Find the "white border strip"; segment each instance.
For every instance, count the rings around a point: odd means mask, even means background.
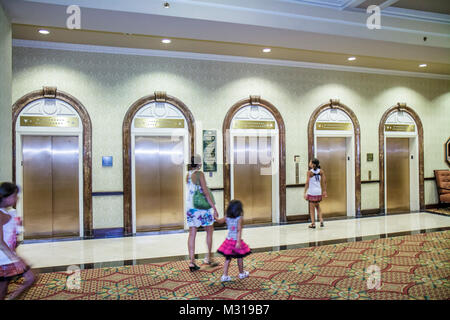
[[[99,53],[163,57],[168,58],[192,59],[239,63],[244,63],[268,65],[305,68],[338,71],[366,73],[387,75],[424,78],[450,80],[450,75],[425,73],[372,68],[326,64],[285,60],[258,58],[252,58],[248,57],[197,53],[147,49],[115,47],[79,44],[52,42],[32,40],[12,39],[12,47],[23,47],[44,49],[73,51]]]

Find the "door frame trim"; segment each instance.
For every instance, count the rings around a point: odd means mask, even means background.
[[[16,123],[19,116],[23,109],[30,103],[36,100],[44,98],[58,99],[67,103],[75,109],[81,119],[83,128],[83,210],[83,238],[91,238],[93,235],[93,223],[92,200],[92,129],[91,120],[87,111],[81,102],[73,96],[65,92],[57,90],[57,87],[44,87],[40,90],[33,91],[21,97],[12,105],[12,163],[13,182],[16,182],[16,134]]]
[[[230,201],[231,191],[231,183],[230,179],[231,173],[231,167],[228,155],[230,151],[230,140],[229,131],[231,128],[231,123],[234,116],[238,111],[245,107],[250,105],[261,106],[270,112],[274,117],[277,123],[278,129],[278,145],[279,167],[279,210],[280,214],[279,221],[282,223],[287,221],[286,218],[286,149],[285,126],[282,116],[275,106],[268,101],[260,98],[260,96],[252,95],[235,103],[228,111],[225,117],[222,128],[223,146],[223,174],[224,196],[224,212],[226,212],[227,205]]]
[[[358,119],[352,110],[337,99],[330,99],[330,101],[321,105],[315,109],[310,118],[307,129],[308,139],[308,162],[313,159],[315,152],[315,145],[314,126],[320,114],[326,110],[336,108],[346,113],[352,121],[354,133],[354,141],[355,173],[355,217],[361,217],[361,156],[360,127]]]
[[[183,115],[187,122],[190,139],[189,148],[189,159],[195,152],[195,121],[191,112],[185,104],[180,100],[161,91],[155,91],[154,94],[148,95],[141,98],[134,102],[129,108],[124,118],[122,129],[123,149],[123,207],[124,229],[124,236],[132,235],[133,228],[132,223],[132,174],[131,165],[132,157],[131,153],[132,149],[132,141],[131,126],[134,118],[141,108],[150,103],[155,102],[164,102],[172,105],[178,109]]]
[[[419,116],[412,108],[406,105],[406,103],[397,103],[397,105],[393,106],[384,112],[380,120],[379,125],[379,181],[380,179],[379,188],[379,206],[380,212],[384,213],[386,212],[385,201],[385,142],[384,126],[388,117],[392,112],[399,111],[404,111],[410,115],[414,120],[417,127],[419,166],[419,204],[420,210],[425,210],[424,189],[424,157],[423,130],[423,126]]]

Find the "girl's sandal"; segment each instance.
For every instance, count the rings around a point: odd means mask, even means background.
[[[320,227],[324,227],[324,223],[322,222],[320,222]]]
[[[312,229],[316,228],[315,224],[312,224],[307,227],[312,228],[314,228]]]

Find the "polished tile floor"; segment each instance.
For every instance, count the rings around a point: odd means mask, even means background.
[[[423,212],[402,214],[326,221],[324,228],[308,229],[308,223],[300,223],[272,226],[246,227],[243,232],[243,238],[255,251],[264,251],[313,245],[318,245],[336,242],[365,240],[373,236],[384,237],[398,234],[427,232],[450,227],[450,217]],[[58,266],[78,265],[84,268],[90,264],[89,268],[107,266],[108,262],[131,261],[131,264],[157,259],[186,259],[188,232],[177,232],[173,233],[144,235],[129,237],[68,241],[57,241],[21,244],[18,248],[18,253],[34,268],[46,268]],[[202,231],[197,233],[196,252],[201,255],[207,252],[206,241],[206,233]],[[213,251],[217,249],[226,236],[226,230],[215,230],[213,241]]]

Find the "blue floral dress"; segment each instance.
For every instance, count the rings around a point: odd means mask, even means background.
[[[214,221],[213,213],[214,213],[213,209],[211,208],[207,210],[198,209],[194,208],[193,202],[193,198],[194,194],[197,189],[201,189],[201,186],[193,183],[191,178],[192,174],[196,171],[190,171],[188,174],[187,191],[188,189],[187,200],[187,214],[186,212],[187,220],[187,224],[189,228],[192,227],[208,226],[213,225]]]

